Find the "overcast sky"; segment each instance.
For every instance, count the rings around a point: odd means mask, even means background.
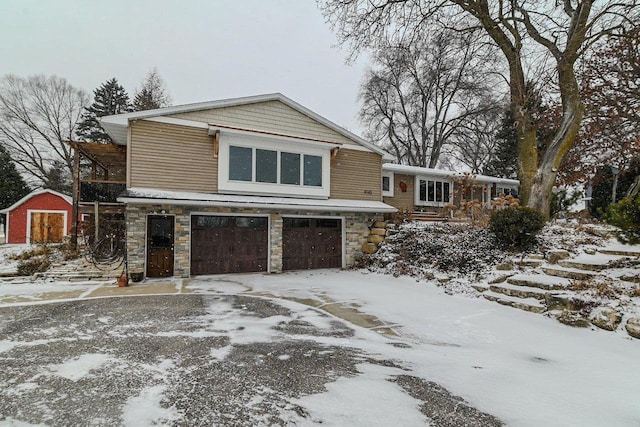
[[[336,123],[358,134],[363,133],[357,119],[358,107],[357,94],[367,61],[361,59],[353,65],[345,65],[346,51],[335,47],[337,40],[313,0],[0,0],[0,75],[11,73],[24,77],[36,74],[55,75],[66,78],[72,85],[84,89],[92,96],[92,91],[109,78],[116,77],[132,96],[150,69],[156,67],[164,80],[175,105],[268,93],[279,92]]]

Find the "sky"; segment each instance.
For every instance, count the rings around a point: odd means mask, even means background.
[[[23,77],[39,74],[60,76],[92,95],[93,90],[114,76],[132,96],[150,70],[155,66],[164,80],[174,105],[279,92],[350,131],[361,134],[363,130],[358,121],[358,89],[366,67],[366,58],[360,58],[351,65],[346,64],[347,50],[338,47],[336,38],[313,0],[23,0],[1,0],[0,5],[0,75],[13,74]]]

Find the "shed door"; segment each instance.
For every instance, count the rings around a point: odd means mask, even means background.
[[[340,219],[307,218],[283,218],[283,270],[292,270],[326,268],[342,268],[342,225]]]
[[[147,277],[168,277],[173,276],[174,271],[173,267],[174,261],[174,216],[148,216],[147,225]]]
[[[64,235],[64,213],[31,212],[30,239],[31,243],[61,243]]]
[[[191,274],[193,275],[267,271],[268,261],[268,217],[194,215],[192,219],[191,232]]]

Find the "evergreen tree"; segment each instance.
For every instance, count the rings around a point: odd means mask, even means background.
[[[513,113],[509,110],[504,112],[500,128],[495,136],[497,143],[493,156],[482,172],[487,175],[504,178],[517,179],[518,167],[517,162],[518,156],[516,131],[514,125]]]
[[[171,98],[166,89],[165,84],[158,71],[155,67],[147,75],[140,89],[136,91],[133,102],[133,111],[140,111],[160,108],[169,106],[171,102]]]
[[[6,149],[1,144],[0,146],[0,209],[8,207],[26,195],[31,191],[17,170]]]
[[[47,171],[44,183],[44,188],[50,189],[65,194],[70,195],[72,192],[72,178],[68,168],[65,168],[63,163],[59,161],[54,161],[53,165]]]
[[[89,107],[85,108],[82,121],[78,127],[78,136],[86,140],[98,142],[111,142],[111,139],[98,122],[98,118],[109,115],[125,113],[131,111],[129,97],[124,87],[119,84],[116,78],[112,78],[104,83],[94,91],[94,101]]]

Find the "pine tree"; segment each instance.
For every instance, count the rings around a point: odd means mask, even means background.
[[[512,112],[509,110],[504,113],[501,123],[501,127],[495,137],[497,141],[497,145],[495,149],[493,157],[483,170],[483,174],[497,177],[514,179],[517,178],[518,170],[517,160],[518,158],[517,139]]]
[[[164,81],[159,74],[158,70],[154,67],[147,75],[140,89],[136,91],[133,102],[133,111],[140,111],[160,108],[169,106],[171,102],[171,98],[166,89]]]
[[[0,145],[0,177],[2,177],[0,180],[0,209],[8,207],[26,195],[31,191],[17,170],[6,149]]]
[[[78,125],[78,136],[86,140],[98,142],[112,142],[111,138],[107,134],[99,123],[98,118],[109,115],[125,113],[131,111],[129,96],[123,86],[119,84],[116,78],[112,78],[104,83],[94,91],[94,101],[85,111],[82,122]]]

